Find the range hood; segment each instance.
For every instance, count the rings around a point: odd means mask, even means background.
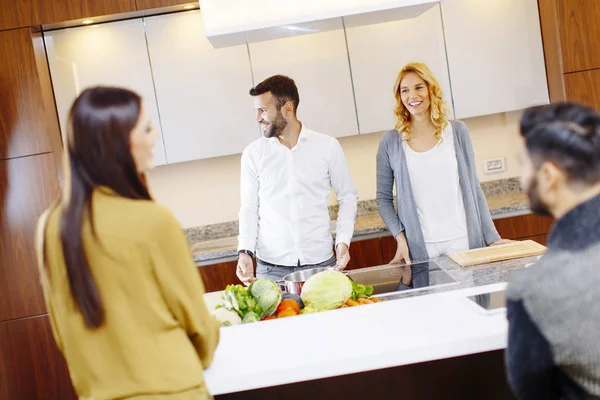
[[[327,30],[329,26],[340,26],[331,22],[344,18],[345,27],[360,26],[416,17],[442,0],[201,0],[201,7],[205,34],[215,48],[231,46],[248,42],[267,40]]]

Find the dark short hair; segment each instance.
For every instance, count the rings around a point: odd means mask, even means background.
[[[295,114],[299,104],[299,96],[297,86],[292,78],[282,75],[275,75],[264,80],[249,91],[251,96],[257,96],[269,92],[274,96],[277,102],[277,109],[281,108],[288,100],[292,102]]]
[[[566,102],[528,108],[521,117],[520,128],[521,134],[525,140],[526,147],[535,166],[539,167],[546,160],[554,163],[565,172],[569,180],[589,184],[594,184],[600,181],[600,114],[592,108],[576,103]]]

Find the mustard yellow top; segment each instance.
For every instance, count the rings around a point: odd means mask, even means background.
[[[177,221],[168,210],[151,201],[127,199],[116,195],[108,189],[95,189],[93,196],[93,215],[95,226],[101,245],[93,239],[88,222],[84,224],[84,247],[106,311],[105,324],[97,329],[88,329],[71,296],[59,236],[60,213],[58,208],[48,213],[45,239],[47,255],[47,274],[41,272],[46,302],[55,339],[67,362],[74,388],[81,399],[125,399],[136,395],[135,399],[203,399],[209,396],[203,377],[203,370],[210,365],[219,339],[219,324],[209,313],[203,301],[204,286],[194,264],[183,232]],[[38,230],[38,255],[41,237]]]

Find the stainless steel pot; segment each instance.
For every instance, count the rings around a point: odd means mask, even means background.
[[[319,268],[315,268],[303,270],[291,273],[284,276],[283,279],[277,282],[281,287],[283,291],[294,294],[300,295],[304,284],[309,278],[321,272],[328,270],[332,270],[337,271],[334,267],[323,267]],[[346,275],[349,273],[346,271],[340,271]]]

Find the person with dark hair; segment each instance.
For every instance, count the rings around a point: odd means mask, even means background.
[[[108,87],[96,87],[85,90],[75,101],[70,111],[65,144],[64,189],[60,201],[40,218],[36,240],[43,290],[55,341],[65,357],[75,390],[81,399],[206,399],[210,397],[203,379],[203,370],[211,364],[219,338],[219,324],[209,313],[203,301],[204,288],[193,261],[182,229],[169,211],[153,202],[146,185],[145,172],[153,167],[153,148],[158,136],[138,95],[128,90]]]
[[[241,207],[239,217],[238,257],[237,275],[243,283],[248,285],[255,279],[252,259],[256,251],[257,263],[256,277],[279,280],[288,273],[309,268],[334,266],[339,269],[345,269],[350,259],[349,248],[354,229],[358,195],[353,183],[343,151],[338,141],[334,138],[308,129],[297,118],[299,95],[294,79],[277,74],[265,80],[250,90],[263,136],[252,143],[244,150],[241,162]],[[334,256],[327,201],[332,188],[336,191],[339,209],[336,227],[335,252]]]
[[[532,212],[554,216],[556,221],[548,237],[548,252],[535,265],[512,276],[507,287],[507,316],[509,323],[508,347],[505,353],[508,379],[518,399],[579,399],[600,397],[600,259],[600,115],[593,109],[575,103],[560,103],[527,109],[522,116],[520,130],[525,143],[521,155],[523,188],[527,191]]]

